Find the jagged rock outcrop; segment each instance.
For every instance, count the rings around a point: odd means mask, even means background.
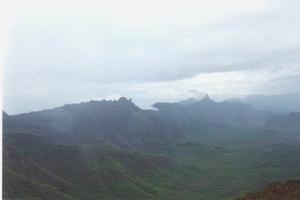
[[[289,181],[285,183],[279,183],[277,182],[269,184],[269,185],[262,189],[262,191],[247,194],[243,197],[237,200],[299,200],[300,198],[300,180],[292,180],[294,181]]]

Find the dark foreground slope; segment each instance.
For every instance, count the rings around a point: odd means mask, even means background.
[[[201,101],[190,101],[165,107],[158,111],[143,110],[134,105],[130,100],[122,98],[118,101],[93,101],[85,103],[67,105],[54,109],[17,115],[3,115],[4,132],[3,159],[3,172],[4,198],[11,199],[102,199],[108,200],[125,199],[180,200],[184,199],[195,200],[208,200],[213,199],[224,200],[235,199],[245,192],[254,191],[271,182],[278,181],[283,181],[300,178],[300,144],[298,127],[299,122],[298,113],[284,116],[273,116],[239,103],[235,104],[219,103],[207,98]],[[247,123],[247,126],[241,126],[240,123]]]
[[[261,191],[253,193],[250,193],[239,199],[240,200],[299,200],[300,198],[300,183],[299,179],[298,181],[294,180],[296,181],[289,181],[283,184],[278,182],[272,183],[262,189]]]
[[[153,155],[140,152],[128,151],[124,151],[113,149],[104,151],[100,148],[92,148],[83,146],[54,144],[47,141],[38,136],[27,134],[12,134],[4,137],[4,146],[3,185],[4,199],[47,199],[51,200],[56,199],[152,199],[169,198],[168,195],[177,196],[178,191],[176,187],[181,185],[185,178],[192,180],[194,175],[192,172],[196,170],[179,163],[172,158],[160,155]]]

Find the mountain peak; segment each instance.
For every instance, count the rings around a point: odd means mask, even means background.
[[[214,102],[212,103],[216,102],[210,98],[208,94],[204,95],[206,96],[200,101],[203,102],[207,103],[211,103]]]
[[[114,99],[112,100],[108,100],[104,99],[100,101],[96,100],[93,100],[76,104],[67,104],[61,107],[56,108],[53,110],[64,110],[80,112],[89,113],[89,112],[93,113],[97,113],[99,112],[101,113],[106,112],[111,113],[109,112],[138,111],[141,109],[133,103],[131,98],[128,99],[124,97],[120,97],[118,100]]]

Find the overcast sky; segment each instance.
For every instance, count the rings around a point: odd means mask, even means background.
[[[137,104],[143,107],[147,107],[157,101],[174,101],[194,97],[200,97],[207,92],[214,98],[219,99],[256,94],[300,94],[300,0],[294,0],[187,0],[183,1],[169,0],[112,0],[108,1],[90,0],[81,1],[61,0],[34,0],[18,1],[6,1],[5,16],[2,20],[0,53],[2,54],[1,63],[4,67],[4,110],[11,114],[43,109],[92,99],[115,98],[122,96],[132,97]]]

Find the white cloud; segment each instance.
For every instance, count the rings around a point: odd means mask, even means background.
[[[293,77],[300,81],[300,66],[290,65],[287,66],[263,68],[261,69],[224,72],[218,72],[202,73],[190,78],[182,79],[181,80],[145,83],[135,82],[128,83],[128,82],[104,84],[92,81],[88,81],[84,82],[78,81],[79,77],[75,77],[72,79],[54,83],[45,81],[37,80],[14,86],[17,90],[16,91],[6,90],[5,97],[9,97],[15,101],[7,101],[8,112],[12,113],[43,109],[72,102],[88,101],[92,99],[99,100],[105,98],[117,98],[121,96],[132,97],[137,104],[145,108],[149,108],[154,102],[161,101],[176,101],[194,97],[198,98],[207,93],[218,100],[231,97],[238,97],[253,94],[263,94],[267,95],[296,92],[300,93],[300,91],[297,85],[293,85],[295,80],[291,78],[285,79],[287,77]],[[289,88],[285,88],[288,84]],[[19,98],[23,98],[21,102]]]
[[[137,0],[119,1],[98,1],[94,0],[80,1],[55,0],[51,1],[32,0],[22,1],[14,0],[10,10],[9,24],[14,26],[6,30],[7,39],[1,50],[5,53],[5,109],[9,112],[19,112],[56,106],[70,102],[77,102],[90,99],[123,95],[134,97],[140,104],[147,105],[158,100],[176,100],[196,95],[195,91],[209,93],[219,98],[235,95],[243,95],[259,93],[273,93],[300,92],[295,85],[299,84],[300,25],[299,1],[263,0],[258,1],[242,0],[178,1],[174,0],[150,1]]]

